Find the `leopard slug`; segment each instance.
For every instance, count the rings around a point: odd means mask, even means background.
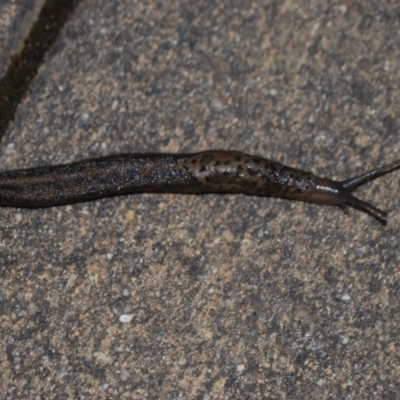
[[[400,160],[349,179],[341,181],[334,181],[263,158],[235,151],[206,151],[192,154],[172,154],[164,153],[122,154],[84,160],[68,164],[7,171],[0,172],[0,206],[36,208],[69,204],[111,196],[141,192],[210,193],[243,193],[251,195],[280,197],[325,205],[334,205],[344,208],[349,205],[368,213],[384,223],[388,214],[350,194],[355,188],[377,177],[400,167]]]

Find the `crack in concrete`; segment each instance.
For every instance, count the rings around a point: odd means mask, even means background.
[[[11,63],[4,75],[0,80],[0,141],[7,130],[9,124],[14,118],[18,106],[23,99],[31,83],[44,59],[45,55],[54,44],[62,29],[76,7],[83,0],[47,0],[44,4],[37,18],[25,40],[22,48],[20,52],[12,57]]]

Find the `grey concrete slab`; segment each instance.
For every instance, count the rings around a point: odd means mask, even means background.
[[[9,398],[184,398],[215,399],[232,398],[397,398],[399,390],[399,255],[399,171],[359,189],[359,196],[391,211],[387,227],[354,209],[347,216],[339,209],[274,199],[229,195],[194,196],[143,194],[43,210],[1,209],[0,352],[2,371],[1,390]],[[0,163],[6,169],[67,162],[109,153],[143,151],[187,152],[211,148],[232,148],[257,154],[340,180],[399,157],[398,115],[400,88],[399,5],[379,2],[291,2],[127,1],[102,2],[86,0],[79,6],[36,79],[0,149]]]

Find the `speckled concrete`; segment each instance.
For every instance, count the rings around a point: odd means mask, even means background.
[[[387,227],[353,208],[347,216],[339,209],[281,200],[230,195],[195,196],[143,194],[43,210],[1,209],[0,262],[0,330],[1,390],[5,398],[236,399],[341,399],[398,398],[400,394],[400,263],[400,171],[382,178],[358,190],[357,195],[391,211]],[[73,161],[91,156],[133,151],[195,151],[210,148],[230,148],[255,153],[326,176],[342,179],[400,157],[399,122],[400,92],[400,8],[397,2],[370,2],[264,1],[107,1],[85,0],[70,20],[38,76],[1,146],[0,162],[4,169]]]

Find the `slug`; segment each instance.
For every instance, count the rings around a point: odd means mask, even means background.
[[[350,193],[357,187],[379,176],[400,168],[400,160],[349,179],[341,181],[334,181],[263,158],[235,151],[206,151],[192,154],[145,153],[141,154],[122,154],[84,160],[68,164],[7,171],[0,172],[0,206],[36,208],[69,204],[111,196],[141,192],[210,193],[244,193],[250,195],[278,197],[325,205],[339,206],[343,209],[348,205],[358,208],[385,223],[387,213],[355,197]]]

